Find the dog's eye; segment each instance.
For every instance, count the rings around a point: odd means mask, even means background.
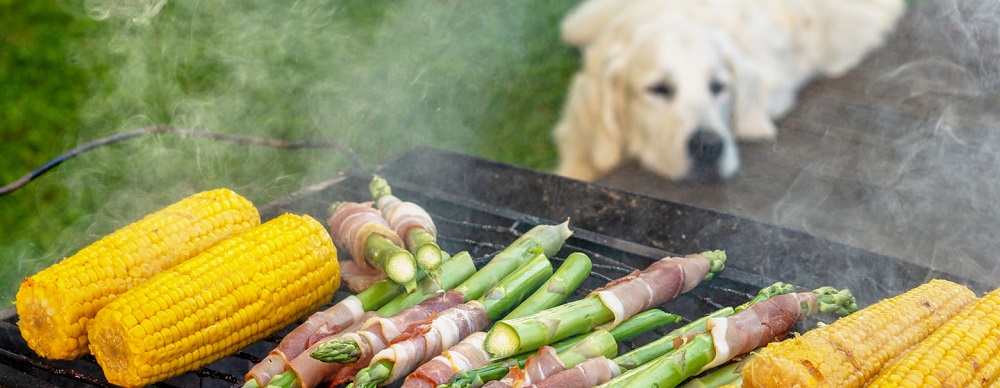
[[[674,90],[673,86],[664,82],[661,82],[649,87],[648,91],[652,93],[660,96],[666,98],[670,98],[674,95]]]
[[[721,93],[721,92],[725,90],[725,85],[721,82],[717,80],[712,80],[709,85],[709,89],[711,94],[713,95],[717,95]]]

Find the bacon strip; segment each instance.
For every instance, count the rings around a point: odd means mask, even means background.
[[[390,344],[392,340],[416,326],[439,313],[462,303],[464,297],[460,292],[450,291],[428,299],[415,306],[409,307],[390,317],[386,318],[375,316],[365,321],[358,330],[346,331],[335,336],[315,343],[288,363],[288,369],[295,371],[302,385],[308,387],[316,386],[324,381],[336,378],[345,367],[344,364],[323,362],[315,359],[309,355],[329,339],[351,338],[356,342],[362,351],[362,355],[358,362],[348,365],[349,366],[364,362],[365,367],[370,358]]]
[[[584,388],[596,386],[604,383],[618,376],[621,372],[620,368],[615,362],[605,357],[602,356],[589,359],[567,370],[554,374],[554,375],[528,387],[539,388]]]
[[[285,336],[276,348],[269,352],[268,356],[256,365],[246,374],[245,378],[248,382],[251,378],[258,381],[259,385],[264,386],[275,375],[283,372],[289,360],[297,356],[319,339],[330,336],[356,324],[360,324],[365,313],[362,308],[361,301],[353,295],[347,297],[328,309],[314,313],[307,320]]]
[[[368,272],[367,269],[360,267],[357,263],[352,260],[341,260],[340,263],[341,278],[346,286],[352,291],[356,293],[360,293],[370,287],[377,282],[386,278],[387,276],[382,270],[375,273]]]
[[[417,334],[395,343],[377,354],[371,359],[372,364],[385,360],[393,362],[394,366],[390,377],[385,383],[391,383],[405,376],[446,349],[457,344],[460,340],[475,332],[484,330],[489,323],[486,309],[479,301],[471,301],[447,310],[441,313],[429,323],[422,325]]]
[[[397,233],[391,229],[388,223],[377,209],[371,207],[372,202],[358,203],[346,202],[339,205],[334,213],[327,221],[331,229],[331,236],[338,247],[347,249],[357,264],[370,273],[378,272],[364,257],[366,240],[373,232],[387,237],[397,245],[403,248],[403,242]]]
[[[470,335],[460,342],[421,366],[407,376],[402,386],[404,388],[433,388],[446,383],[459,371],[467,371],[488,365],[490,361],[490,355],[483,350],[482,346],[487,332],[479,331]]]
[[[566,370],[566,366],[558,357],[557,352],[552,346],[544,346],[539,349],[537,353],[528,357],[523,370],[515,366],[510,368],[510,373],[501,379],[488,382],[483,388],[506,388],[521,387],[530,385],[534,382],[540,382],[553,375]]]
[[[809,315],[815,314],[818,308],[817,295],[811,292],[779,295],[753,305],[749,308],[729,317],[709,319],[706,326],[713,338],[713,343],[716,350],[716,357],[702,370],[706,370],[725,363],[737,356],[748,353],[757,348],[784,337],[794,328],[795,323]]]
[[[437,234],[436,228],[430,215],[425,209],[415,203],[403,201],[391,194],[379,198],[376,207],[381,210],[383,216],[398,235],[405,239],[410,229],[417,227],[421,228],[436,236]]]
[[[594,291],[602,301],[614,314],[613,326],[616,326],[627,318],[647,309],[660,305],[697,286],[710,270],[711,262],[701,254],[691,254],[683,258],[669,257],[657,261],[641,272],[637,271],[627,276],[610,283],[602,289]]]

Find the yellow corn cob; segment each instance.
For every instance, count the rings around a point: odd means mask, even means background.
[[[743,369],[743,386],[752,388],[777,387],[785,388],[800,387],[860,388],[877,374],[886,363],[923,339],[975,299],[975,294],[966,287],[944,280],[933,280],[901,295],[884,300],[820,328],[814,329],[792,339],[768,345]]]
[[[251,202],[227,189],[218,189],[195,194],[114,232],[56,264],[24,280],[16,296],[15,306],[19,315],[19,328],[29,347],[43,357],[57,359],[72,359],[87,353],[88,347],[86,330],[89,320],[105,305],[118,295],[165,269],[172,267],[198,254],[224,239],[259,225],[260,219],[257,210]]]
[[[340,282],[339,267],[332,241],[324,226],[310,217],[286,214],[249,231],[222,242],[190,260],[159,274],[115,299],[99,312],[91,322],[89,338],[91,350],[110,383],[123,386],[147,385],[203,366],[271,334],[330,301]]]
[[[975,301],[958,315],[951,319],[927,338],[912,348],[902,357],[895,360],[872,381],[869,387],[981,387],[995,380],[1000,354],[1000,288]]]

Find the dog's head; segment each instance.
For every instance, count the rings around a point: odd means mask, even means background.
[[[576,135],[593,137],[594,147],[604,149],[594,152],[595,164],[599,174],[607,171],[624,156],[638,160],[645,168],[672,179],[730,178],[739,168],[738,152],[731,125],[738,86],[735,65],[736,55],[714,31],[709,31],[697,24],[675,19],[661,19],[606,32],[592,44],[585,47],[585,63],[572,88],[566,114],[571,115],[573,110],[585,110],[598,115],[599,119],[574,124],[589,127]],[[580,98],[571,94],[584,94],[592,97]]]

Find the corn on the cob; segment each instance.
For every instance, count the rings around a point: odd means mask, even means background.
[[[43,357],[55,359],[72,359],[87,353],[88,347],[86,327],[97,311],[118,295],[158,273],[191,258],[222,240],[258,225],[261,221],[257,210],[251,202],[227,189],[217,189],[195,194],[114,232],[56,264],[24,280],[16,296],[16,308],[19,315],[19,328],[29,347]]]
[[[91,350],[111,383],[124,386],[146,385],[202,366],[237,350],[276,331],[329,301],[340,282],[336,250],[324,226],[310,217],[286,214],[237,236],[222,242],[190,260],[161,273],[118,297],[101,310],[91,322],[89,337]]]
[[[996,379],[997,365],[1000,360],[1000,300],[1000,288],[983,296],[946,323],[927,338],[912,348],[902,357],[895,360],[879,374],[868,387],[983,387]]]
[[[747,387],[825,387],[854,388],[863,386],[879,372],[884,365],[910,347],[923,339],[975,299],[975,294],[966,287],[944,280],[933,280],[901,295],[877,303],[826,326],[812,330],[792,339],[768,345],[743,370],[743,384]]]

